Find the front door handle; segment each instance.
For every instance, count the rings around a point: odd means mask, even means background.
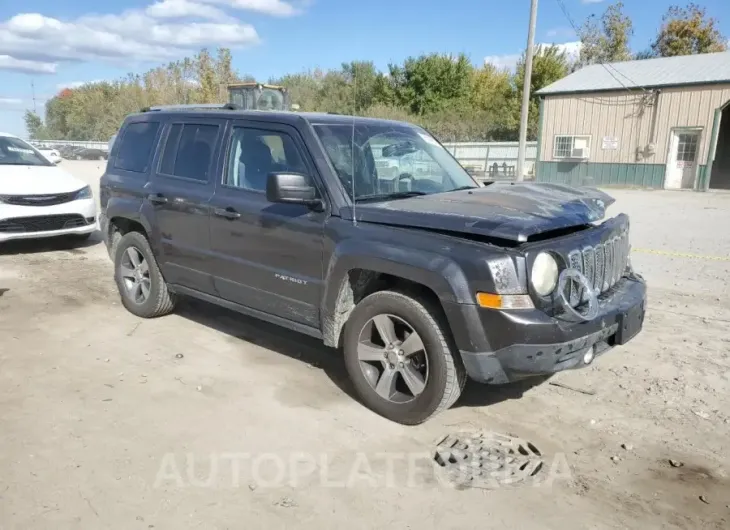
[[[241,217],[241,214],[237,212],[234,208],[230,207],[224,209],[222,208],[213,208],[213,214],[217,216],[225,218],[231,220],[237,219]]]
[[[151,202],[157,204],[164,204],[168,202],[168,198],[163,195],[158,193],[159,194],[151,194],[147,196],[147,199]]]

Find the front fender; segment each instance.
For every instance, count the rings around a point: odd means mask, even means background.
[[[473,303],[473,295],[470,291],[466,277],[461,267],[447,256],[420,250],[415,250],[381,242],[349,239],[337,245],[328,265],[322,303],[321,322],[325,343],[331,346],[337,346],[340,332],[353,307],[352,294],[349,283],[349,272],[355,269],[362,269],[403,278],[425,286],[434,292],[442,302],[462,304]]]

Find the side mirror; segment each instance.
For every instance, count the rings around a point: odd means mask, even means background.
[[[274,203],[299,204],[314,207],[321,205],[321,201],[317,196],[317,189],[311,185],[309,177],[296,173],[273,173],[268,175],[266,190],[266,196],[268,201]]]

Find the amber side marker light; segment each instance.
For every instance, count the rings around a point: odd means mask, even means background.
[[[529,295],[504,295],[482,292],[478,292],[476,295],[477,304],[481,307],[491,309],[533,309],[534,305]]]

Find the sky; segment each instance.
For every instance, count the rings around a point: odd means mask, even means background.
[[[233,50],[234,68],[262,80],[314,68],[331,69],[351,60],[371,60],[382,70],[390,63],[429,52],[466,53],[476,66],[486,61],[512,69],[526,43],[530,0],[452,0],[445,2],[422,0],[78,0],[26,0],[22,2],[0,1],[0,131],[25,135],[23,116],[26,109],[35,109],[43,116],[44,102],[63,88],[100,80],[111,80],[196,53],[201,48],[229,47]],[[577,37],[557,0],[540,0],[537,22],[536,42],[562,44],[570,53],[577,53]],[[633,19],[635,34],[631,44],[635,50],[646,49],[668,7],[681,0],[624,0],[625,12]],[[611,0],[561,0],[577,25],[592,14],[600,15]],[[722,33],[730,38],[730,0],[708,0],[699,2],[719,22]]]

